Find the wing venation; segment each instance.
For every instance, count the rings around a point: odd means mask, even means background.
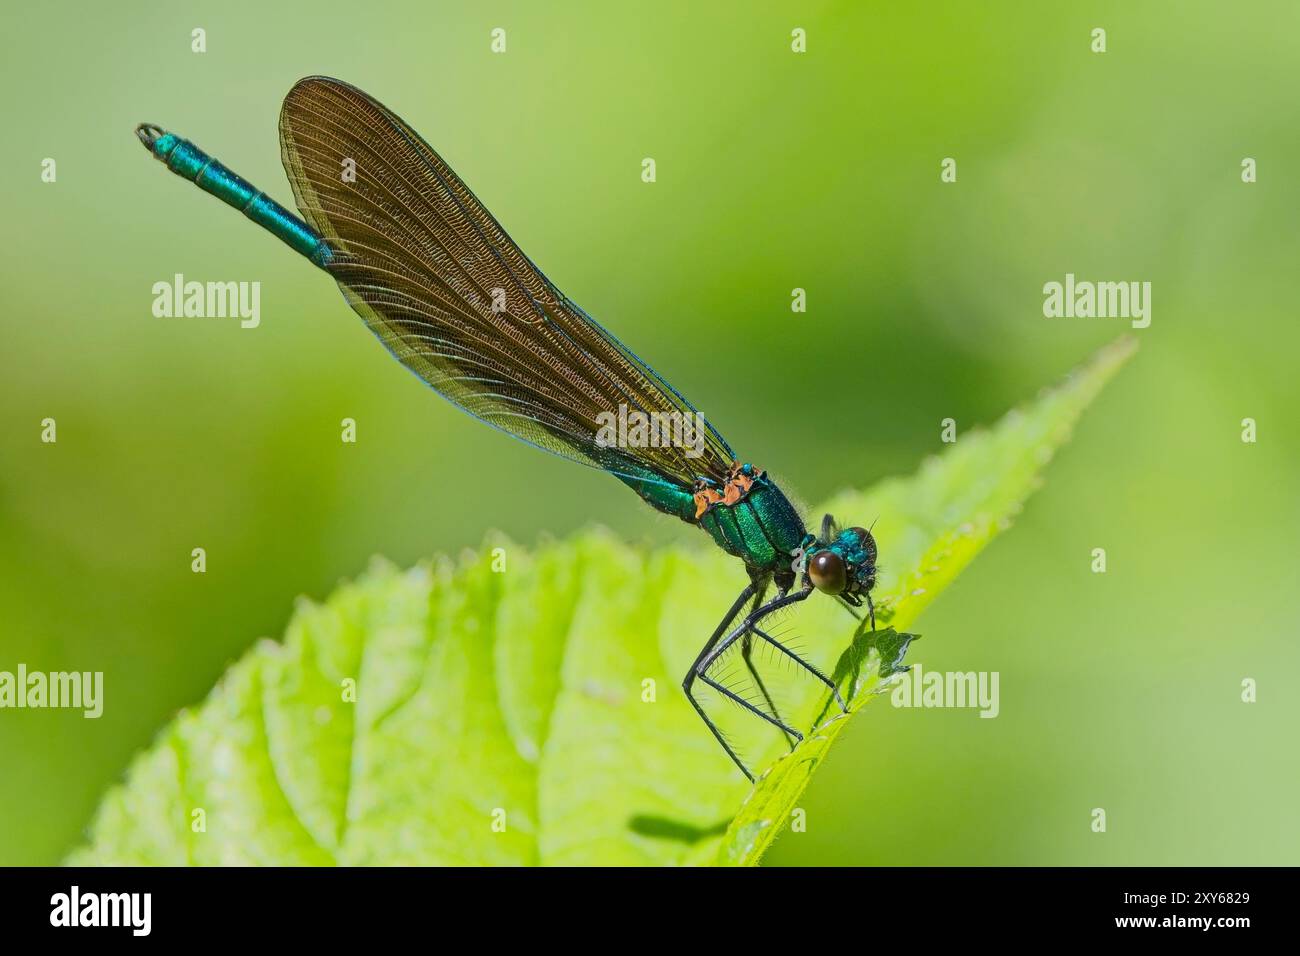
[[[472,415],[534,445],[570,459],[620,474],[685,486],[701,475],[722,481],[734,457],[724,439],[704,421],[701,447],[671,440],[631,451],[597,441],[601,413],[625,411],[702,422],[692,405],[547,280],[445,162],[400,118],[359,89],[326,77],[309,77],[296,84],[285,99],[280,121],[282,156],[299,210],[336,253],[328,268],[354,309],[395,356],[434,389]]]

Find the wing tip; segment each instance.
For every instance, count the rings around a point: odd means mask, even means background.
[[[357,87],[333,77],[317,74],[313,74],[302,78],[295,82],[284,98],[281,113],[282,118],[291,104],[307,100],[331,97],[350,96],[368,102],[371,98]]]
[[[322,74],[312,74],[303,77],[294,83],[293,87],[291,87],[290,93],[308,86],[317,85],[340,87],[350,87],[350,84],[336,78]]]

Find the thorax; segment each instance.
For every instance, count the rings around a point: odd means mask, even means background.
[[[721,500],[710,503],[696,521],[724,551],[741,558],[748,566],[771,570],[789,562],[793,553],[801,544],[805,535],[805,527],[798,513],[778,486],[763,473],[758,472],[734,502]]]

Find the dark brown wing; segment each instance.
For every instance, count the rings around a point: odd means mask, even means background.
[[[598,442],[601,413],[635,412],[697,416],[695,409],[651,369],[556,289],[522,252],[448,165],[400,118],[360,90],[328,77],[309,77],[297,82],[284,101],[280,122],[282,157],[300,211],[336,253],[328,266],[352,306],[392,353],[429,385],[470,414],[532,444],[575,461],[638,478],[653,477],[683,487],[702,475],[721,481],[734,457],[726,442],[706,422],[702,454],[678,441],[629,451]]]

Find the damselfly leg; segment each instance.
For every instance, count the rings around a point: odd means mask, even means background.
[[[751,577],[751,583],[745,587],[707,641],[695,659],[683,681],[683,690],[685,695],[720,745],[752,782],[753,778],[721,731],[709,717],[692,692],[694,681],[700,675],[699,670],[701,665],[735,618],[748,603],[761,599],[760,587],[765,589],[766,581]]]
[[[700,652],[683,682],[683,689],[694,707],[724,749],[749,780],[754,781],[754,776],[692,694],[692,685],[697,678],[755,715],[779,728],[796,742],[803,740],[804,735],[781,719],[765,689],[763,693],[771,712],[767,712],[710,677],[708,671],[737,640],[751,640],[755,636],[772,645],[828,687],[842,711],[848,711],[839,690],[829,677],[756,625],[772,614],[806,599],[814,590],[809,586],[793,593],[782,592],[766,603],[752,609],[740,624],[728,632],[727,627],[744,606],[766,589],[765,579],[761,585],[753,580],[745,589]]]
[[[754,631],[745,633],[741,639],[741,653],[743,661],[751,679],[761,694],[770,714],[781,724],[783,723],[779,710],[753,660],[752,655],[754,644]],[[751,612],[759,608],[766,591],[767,583],[765,579],[755,594]],[[792,751],[799,740],[781,725],[782,732]],[[780,588],[777,597],[783,596],[787,589]]]

